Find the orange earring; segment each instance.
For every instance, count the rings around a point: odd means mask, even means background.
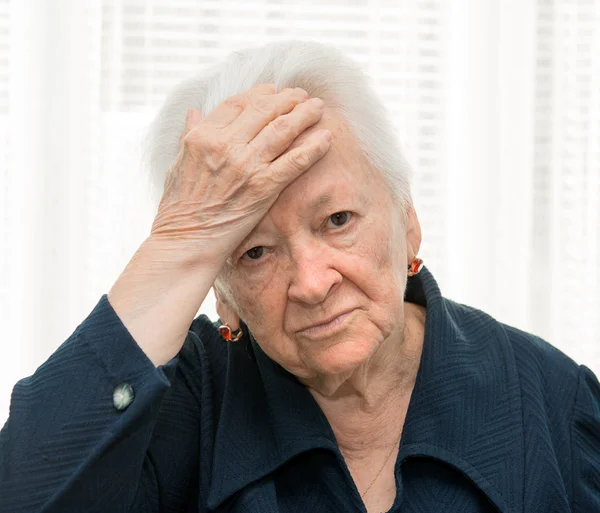
[[[236,342],[243,336],[243,332],[240,328],[234,335],[231,329],[227,323],[220,326],[219,331],[221,336],[225,341],[232,342]]]
[[[415,257],[412,262],[412,263],[408,265],[408,277],[412,277],[420,272],[423,266],[423,260]]]

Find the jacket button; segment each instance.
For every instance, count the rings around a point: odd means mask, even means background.
[[[115,408],[119,411],[123,411],[133,402],[134,396],[134,392],[132,386],[127,383],[121,383],[115,387],[113,394],[113,404]]]

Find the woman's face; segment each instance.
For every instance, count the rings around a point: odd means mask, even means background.
[[[229,291],[236,301],[238,312],[266,354],[300,379],[348,372],[365,362],[389,335],[401,333],[407,261],[406,234],[398,209],[393,203],[386,184],[378,173],[371,170],[352,136],[336,116],[327,110],[322,120],[312,129],[328,128],[333,134],[332,147],[326,156],[285,189],[260,223],[233,254],[227,277]]]

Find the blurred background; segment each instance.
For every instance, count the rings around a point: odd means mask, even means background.
[[[8,415],[11,389],[17,380],[30,374],[70,335],[112,285],[150,229],[155,208],[150,199],[147,175],[140,162],[140,140],[165,96],[174,85],[236,49],[282,39],[311,39],[338,45],[366,68],[394,119],[401,142],[415,171],[413,192],[425,239],[421,254],[445,296],[487,311],[499,320],[541,336],[576,360],[600,374],[600,0],[171,0],[0,0],[0,397],[0,426]],[[214,317],[211,297],[201,309]]]

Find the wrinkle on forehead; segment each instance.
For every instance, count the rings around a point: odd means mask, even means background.
[[[271,232],[283,220],[282,216],[294,211],[301,216],[305,213],[307,215],[334,202],[334,198],[351,193],[345,191],[347,185],[353,194],[364,196],[373,192],[374,180],[383,180],[382,176],[371,165],[345,121],[336,109],[326,107],[321,120],[298,136],[283,155],[297,147],[313,133],[322,129],[328,129],[333,135],[331,147],[327,154],[285,188],[267,213],[250,234],[246,240],[263,232]],[[356,188],[356,180],[363,182]],[[292,208],[300,204],[303,208]]]
[[[375,171],[359,145],[358,141],[337,109],[326,107],[323,115],[319,122],[302,132],[282,155],[298,147],[312,134],[323,129],[329,130],[333,134],[331,146],[327,154],[286,188],[292,188],[296,182],[301,181],[314,170],[319,170],[330,168],[343,168],[347,170],[361,169],[370,170],[370,174]]]
[[[358,149],[358,142],[350,129],[338,110],[330,107],[325,107],[322,118],[314,125],[308,128],[300,134],[296,138],[283,154],[284,154],[296,148],[313,133],[323,129],[327,129],[332,133],[333,137],[331,148],[325,158],[333,151],[339,153],[343,159],[347,152],[347,148],[353,148]],[[360,150],[358,152],[364,158]]]

